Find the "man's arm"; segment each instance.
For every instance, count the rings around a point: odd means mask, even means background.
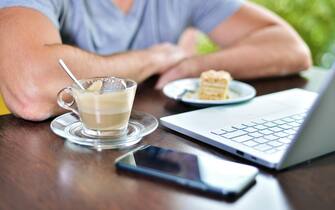
[[[238,12],[215,28],[209,35],[211,39],[222,47],[222,50],[208,55],[191,57],[184,60],[167,72],[163,73],[156,87],[161,89],[167,82],[184,77],[198,76],[203,71],[210,69],[223,69],[229,71],[235,79],[250,79],[293,74],[310,67],[311,63],[311,58],[309,49],[296,32],[286,23],[278,17],[261,7],[251,3],[245,2]]]
[[[47,17],[36,11],[31,9],[16,7],[18,8],[0,9],[0,90],[9,109],[15,114],[26,119],[33,120],[42,120],[61,112],[56,103],[56,96],[58,91],[62,88],[72,83],[58,65],[58,59],[61,58],[67,63],[78,78],[87,78],[107,75],[131,78],[139,82],[154,74],[161,72],[170,67],[183,58],[184,54],[178,47],[168,44],[159,45],[146,50],[123,53],[110,56],[100,56],[95,54],[89,53],[74,47],[62,44],[60,36],[58,31]]]

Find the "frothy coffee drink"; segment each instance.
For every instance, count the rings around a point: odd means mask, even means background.
[[[86,128],[93,130],[102,131],[110,131],[123,130],[127,127],[130,115],[135,94],[136,86],[128,89],[121,84],[117,83],[117,86],[113,85],[109,85],[111,81],[103,81],[99,80],[94,82],[89,86],[85,92],[81,91],[74,91],[74,94],[78,108],[81,120]]]

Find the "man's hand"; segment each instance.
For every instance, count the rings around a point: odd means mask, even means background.
[[[169,82],[174,80],[183,78],[188,77],[197,77],[200,72],[199,66],[197,63],[197,55],[198,53],[196,47],[197,38],[199,31],[193,28],[188,28],[183,34],[178,43],[178,46],[172,45],[175,49],[179,49],[183,55],[182,60],[169,59],[173,65],[169,66],[169,68],[165,69],[159,73],[161,76],[158,81],[155,88],[157,89],[161,89]],[[177,63],[174,61],[178,61]]]
[[[148,49],[150,56],[149,60],[150,59],[152,60],[152,64],[149,68],[153,69],[152,70],[152,75],[155,74],[161,74],[170,69],[178,63],[187,57],[187,53],[180,47],[179,46],[168,43],[164,43],[162,44],[156,45]]]
[[[197,61],[198,56],[194,56],[194,57],[185,58],[170,69],[167,71],[161,74],[161,76],[158,81],[155,88],[157,89],[161,89],[168,83],[175,80],[188,77],[198,77],[201,71],[201,69],[199,69],[198,60]]]

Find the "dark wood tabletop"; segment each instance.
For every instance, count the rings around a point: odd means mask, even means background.
[[[115,159],[129,150],[107,150],[100,152],[69,143],[52,132],[49,127],[50,121],[38,123],[25,121],[10,115],[0,116],[0,209],[82,209],[135,209],[152,210],[156,209],[187,210],[206,209],[210,210],[223,209],[263,209],[268,210],[281,209],[335,209],[335,157],[334,153],[302,164],[285,171],[277,172],[259,166],[260,172],[256,184],[236,200],[221,199],[159,181],[139,176],[117,172],[113,164]],[[174,132],[159,126],[157,130],[144,138],[138,145],[149,144],[174,149],[199,155],[215,156],[224,159],[243,163],[252,164],[228,153]],[[154,78],[139,86],[133,109],[151,113],[157,118],[196,109],[166,98],[161,92],[153,89]],[[327,75],[326,71],[313,69],[303,74],[304,75],[253,81],[248,82],[256,88],[259,95],[292,88],[301,88],[316,91]]]

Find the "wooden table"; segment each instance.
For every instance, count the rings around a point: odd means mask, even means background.
[[[206,209],[210,210],[221,209],[264,209],[268,210],[281,209],[318,209],[322,210],[335,208],[335,155],[331,154],[282,172],[276,172],[260,167],[261,172],[257,179],[257,183],[239,199],[233,201],[211,197],[176,186],[132,175],[117,173],[113,164],[114,159],[128,150],[111,150],[99,152],[68,143],[54,134],[49,127],[50,121],[39,123],[28,122],[8,115],[0,117],[0,209],[98,209],[140,209],[151,210],[156,209],[187,210]],[[150,144],[198,154],[218,156],[224,159],[245,163],[249,163],[225,152],[163,128],[159,127],[155,132],[144,138],[140,144]],[[140,86],[135,102],[135,109],[150,113],[159,118],[164,116],[194,109],[166,98],[161,92],[153,90],[153,81],[151,80]],[[327,73],[314,68],[300,76],[254,81],[250,83],[256,87],[259,95],[297,87],[312,90],[316,90]]]

